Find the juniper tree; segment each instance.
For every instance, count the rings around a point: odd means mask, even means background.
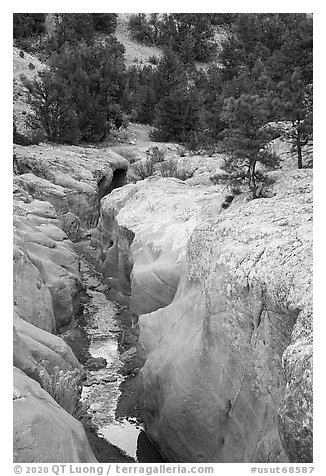
[[[40,74],[35,82],[30,82],[29,93],[29,103],[34,113],[31,121],[35,128],[37,122],[43,127],[50,141],[74,143],[78,140],[95,142],[104,140],[113,124],[121,123],[121,106],[124,94],[125,70],[123,59],[123,46],[119,44],[115,38],[108,37],[105,42],[92,45],[82,43],[77,46],[66,45],[58,54],[53,54],[50,60],[50,69]]]
[[[28,116],[28,125],[35,131],[40,130],[44,131],[48,140],[52,142],[65,143],[65,142],[74,144],[78,142],[80,136],[77,115],[72,103],[72,98],[69,90],[69,86],[65,81],[59,80],[52,71],[45,70],[39,73],[36,79],[32,82],[26,83],[29,92],[28,101],[33,113]]]

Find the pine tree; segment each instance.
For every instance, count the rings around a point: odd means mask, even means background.
[[[47,49],[50,55],[54,52],[59,53],[61,49],[65,44],[71,46],[73,45],[77,46],[81,42],[91,45],[94,41],[95,33],[93,19],[91,14],[81,13],[57,13],[53,15],[54,28],[52,33],[47,42]]]
[[[297,154],[297,164],[299,169],[303,168],[302,147],[308,144],[312,139],[313,126],[312,122],[312,85],[305,85],[300,68],[297,68],[288,82],[286,81],[280,82],[278,86],[279,94],[279,109],[282,120],[291,121],[292,127],[285,136],[291,140],[293,147]]]
[[[114,34],[115,30],[116,30],[118,14],[114,13],[92,13],[91,16],[93,21],[93,25],[95,30],[98,31],[108,34]]]
[[[225,103],[222,115],[222,119],[227,123],[228,127],[225,131],[223,145],[228,157],[225,161],[224,169],[227,173],[227,180],[231,185],[240,184],[246,182],[248,187],[252,194],[253,198],[258,198],[261,184],[262,175],[256,171],[258,162],[267,168],[276,168],[278,165],[278,158],[266,147],[269,141],[273,138],[274,130],[266,126],[269,113],[265,99],[255,95],[242,94],[238,99],[232,98],[227,99]]]
[[[26,38],[30,37],[34,35],[40,35],[45,32],[45,13],[13,13],[13,37],[16,39]]]
[[[194,89],[190,85],[186,73],[179,79],[179,83],[167,94],[160,100],[156,108],[156,116],[154,122],[155,129],[154,136],[157,140],[166,141],[174,141],[186,144],[192,143],[199,124],[199,110],[196,96]]]

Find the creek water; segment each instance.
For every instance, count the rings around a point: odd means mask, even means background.
[[[89,354],[93,357],[102,357],[106,359],[107,363],[106,367],[98,370],[88,371],[88,376],[83,388],[82,399],[87,401],[90,406],[93,423],[97,426],[99,435],[131,457],[137,462],[161,462],[165,461],[156,447],[152,444],[143,428],[142,423],[130,414],[123,417],[116,418],[116,411],[119,400],[124,397],[121,391],[121,385],[127,377],[123,371],[126,361],[119,345],[119,338],[125,329],[119,318],[121,311],[121,305],[107,298],[106,288],[101,276],[90,261],[80,254],[82,280],[86,287],[88,299],[85,305],[84,313],[87,317],[86,331],[90,340]]]

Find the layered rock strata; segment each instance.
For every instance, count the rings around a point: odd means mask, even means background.
[[[22,462],[96,462],[82,425],[61,407],[44,389],[52,389],[65,384],[55,379],[81,378],[82,368],[69,346],[54,333],[74,326],[74,319],[80,310],[80,293],[83,287],[80,278],[78,257],[69,238],[78,239],[97,223],[100,199],[113,188],[123,184],[128,162],[116,154],[108,154],[103,150],[62,147],[40,146],[23,147],[14,146],[14,245],[14,347],[14,461]],[[74,408],[76,396],[75,388],[70,392],[67,386],[64,406],[70,410]]]
[[[133,310],[140,315],[140,351],[146,360],[140,374],[141,399],[146,427],[151,437],[170,462],[312,462],[312,344],[311,340],[312,272],[312,210],[311,171],[302,171],[274,173],[276,181],[269,198],[248,201],[239,196],[226,211],[221,209],[221,192],[215,187],[194,187],[171,179],[149,180],[125,187],[102,200],[102,213],[100,225],[105,253],[104,268],[115,266],[118,274],[126,275],[130,270]]]
[[[76,240],[88,229],[96,226],[99,215],[99,200],[114,188],[123,185],[129,162],[111,150],[107,149],[86,148],[74,146],[61,146],[60,148],[48,145],[26,147],[14,145],[14,169],[17,176],[15,182],[36,200],[49,202],[54,207],[61,227],[71,239]]]
[[[129,278],[131,286],[131,310],[138,315],[166,306],[174,297],[184,265],[187,239],[199,220],[199,215],[203,207],[215,198],[220,205],[223,200],[219,190],[215,187],[198,186],[194,187],[174,178],[150,178],[114,191],[101,201],[101,215],[97,231],[92,238],[103,249],[103,272],[108,278],[119,280],[126,291],[129,287]]]

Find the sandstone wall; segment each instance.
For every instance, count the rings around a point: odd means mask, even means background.
[[[148,180],[124,188],[103,199],[100,227],[105,243],[109,243],[104,264],[122,269],[122,263],[129,259],[133,308],[140,316],[140,352],[146,361],[140,375],[141,398],[146,426],[150,435],[171,462],[312,462],[311,302],[312,260],[311,256],[312,226],[311,170],[274,173],[276,181],[270,198],[255,200],[247,203],[239,196],[225,212],[221,210],[222,196],[219,188],[191,186],[172,179]],[[126,240],[127,232],[133,234]]]
[[[83,426],[67,412],[61,408],[51,396],[34,380],[18,369],[14,368],[14,418],[13,422],[14,440],[14,462],[19,463],[97,463],[86,437]]]
[[[128,162],[113,152],[109,158],[103,150],[62,147],[40,146],[23,147],[14,146],[14,258],[13,262],[14,290],[14,355],[15,377],[14,400],[14,461],[19,462],[96,462],[82,425],[58,405],[43,388],[52,388],[53,379],[57,378],[58,372],[79,371],[82,375],[82,368],[69,346],[59,337],[52,334],[72,326],[80,308],[80,294],[83,288],[80,278],[78,257],[69,238],[78,239],[97,223],[99,211],[99,200],[114,187],[122,185]],[[66,404],[73,407],[75,395],[70,395],[67,389]]]
[[[50,332],[69,324],[71,320],[79,310],[79,292],[82,287],[80,282],[78,258],[72,247],[72,243],[68,240],[67,236],[58,226],[57,214],[49,202],[42,202],[33,209],[35,200],[28,203],[16,198],[15,203],[14,226],[14,308],[18,315],[35,326]]]
[[[129,165],[128,161],[111,150],[105,149],[86,148],[74,146],[65,146],[55,147],[47,144],[38,146],[14,146],[14,169],[17,176],[15,182],[35,199],[51,203],[56,211],[61,227],[71,239],[75,240],[80,238],[86,230],[97,225],[99,214],[99,199],[111,190],[115,175],[120,174],[120,185],[124,184],[121,175],[125,174]]]
[[[109,278],[118,279],[127,289],[131,283],[131,310],[138,315],[163,307],[170,303],[175,294],[184,265],[187,239],[199,220],[199,215],[204,205],[216,197],[217,202],[223,201],[219,190],[215,187],[199,186],[193,187],[179,180],[171,178],[150,178],[114,191],[101,201],[101,215],[97,232],[94,238],[103,251],[103,272]]]

